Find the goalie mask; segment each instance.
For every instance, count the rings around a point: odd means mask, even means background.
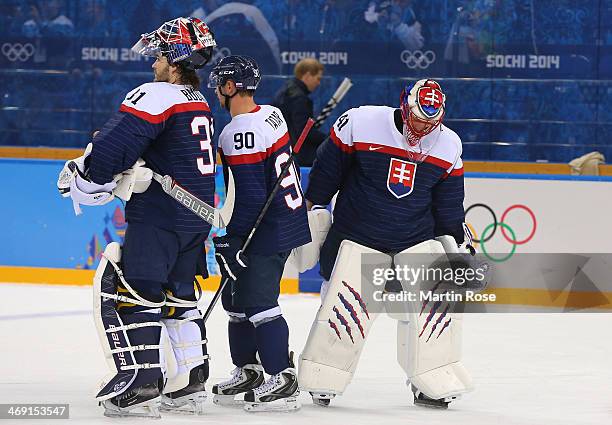
[[[160,55],[165,56],[170,64],[176,65],[180,64],[191,70],[199,69],[205,66],[211,59],[213,50],[216,45],[213,34],[205,23],[195,17],[181,17],[165,22],[157,30],[141,35],[141,39],[133,46],[132,50],[142,55],[156,57]]]
[[[400,96],[400,108],[404,126],[403,133],[409,145],[413,146],[417,145],[420,139],[434,130],[442,121],[445,111],[445,96],[438,82],[430,79],[422,79],[403,89]]]

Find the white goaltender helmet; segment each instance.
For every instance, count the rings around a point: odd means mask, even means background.
[[[422,79],[404,88],[400,95],[400,108],[404,125],[404,136],[411,147],[417,145],[421,138],[430,133],[441,124],[443,118],[445,113],[445,95],[442,91],[440,84],[436,81],[431,79]]]
[[[132,47],[132,51],[142,55],[155,57],[159,54],[165,56],[170,64],[180,64],[191,70],[199,69],[205,66],[210,60],[216,43],[212,32],[206,24],[196,17],[180,17],[165,22],[156,30],[142,35],[139,41]]]

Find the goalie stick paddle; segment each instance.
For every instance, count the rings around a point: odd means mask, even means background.
[[[278,191],[282,181],[285,177],[287,172],[293,165],[296,155],[300,150],[309,132],[315,123],[313,119],[309,118],[297,141],[289,158],[280,173],[275,183],[250,232],[242,247],[243,253],[249,245],[254,234],[270,206],[275,196]],[[219,287],[215,293],[203,317],[204,324],[207,320],[222,294],[224,288],[229,281],[229,278],[224,278]]]
[[[225,228],[231,217],[233,211],[235,194],[233,177],[230,169],[229,173],[227,193],[226,199],[222,208],[218,209],[201,200],[196,196],[192,194],[181,186],[169,175],[161,176],[154,173],[154,179],[159,182],[162,187],[163,191],[169,195],[178,202],[190,210],[203,220],[216,227],[221,228]]]

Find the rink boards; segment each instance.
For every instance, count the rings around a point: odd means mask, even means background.
[[[477,240],[485,240],[484,246],[478,245],[480,251],[485,250],[495,262],[522,253],[609,253],[612,239],[612,228],[609,224],[609,213],[612,209],[612,177],[589,177],[466,173],[466,220]],[[112,241],[122,241],[126,226],[122,205],[118,200],[102,207],[84,208],[84,215],[75,216],[71,202],[60,197],[56,188],[57,175],[64,161],[2,159],[0,165],[5,182],[0,188],[3,201],[0,217],[4,242],[0,248],[0,281],[81,285],[89,285],[97,264],[106,244]],[[289,265],[284,272],[283,293],[318,292],[321,280],[315,269],[300,275]],[[214,274],[217,270],[211,245],[207,241],[207,259],[209,270]],[[206,287],[215,289],[220,278],[213,276],[206,281]],[[302,169],[303,185],[308,185],[308,169]],[[220,193],[217,202],[222,202],[224,193]]]

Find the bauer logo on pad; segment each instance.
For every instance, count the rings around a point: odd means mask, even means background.
[[[387,183],[388,190],[397,198],[401,198],[407,196],[413,191],[415,174],[416,174],[417,164],[399,159],[393,157],[390,162]]]

